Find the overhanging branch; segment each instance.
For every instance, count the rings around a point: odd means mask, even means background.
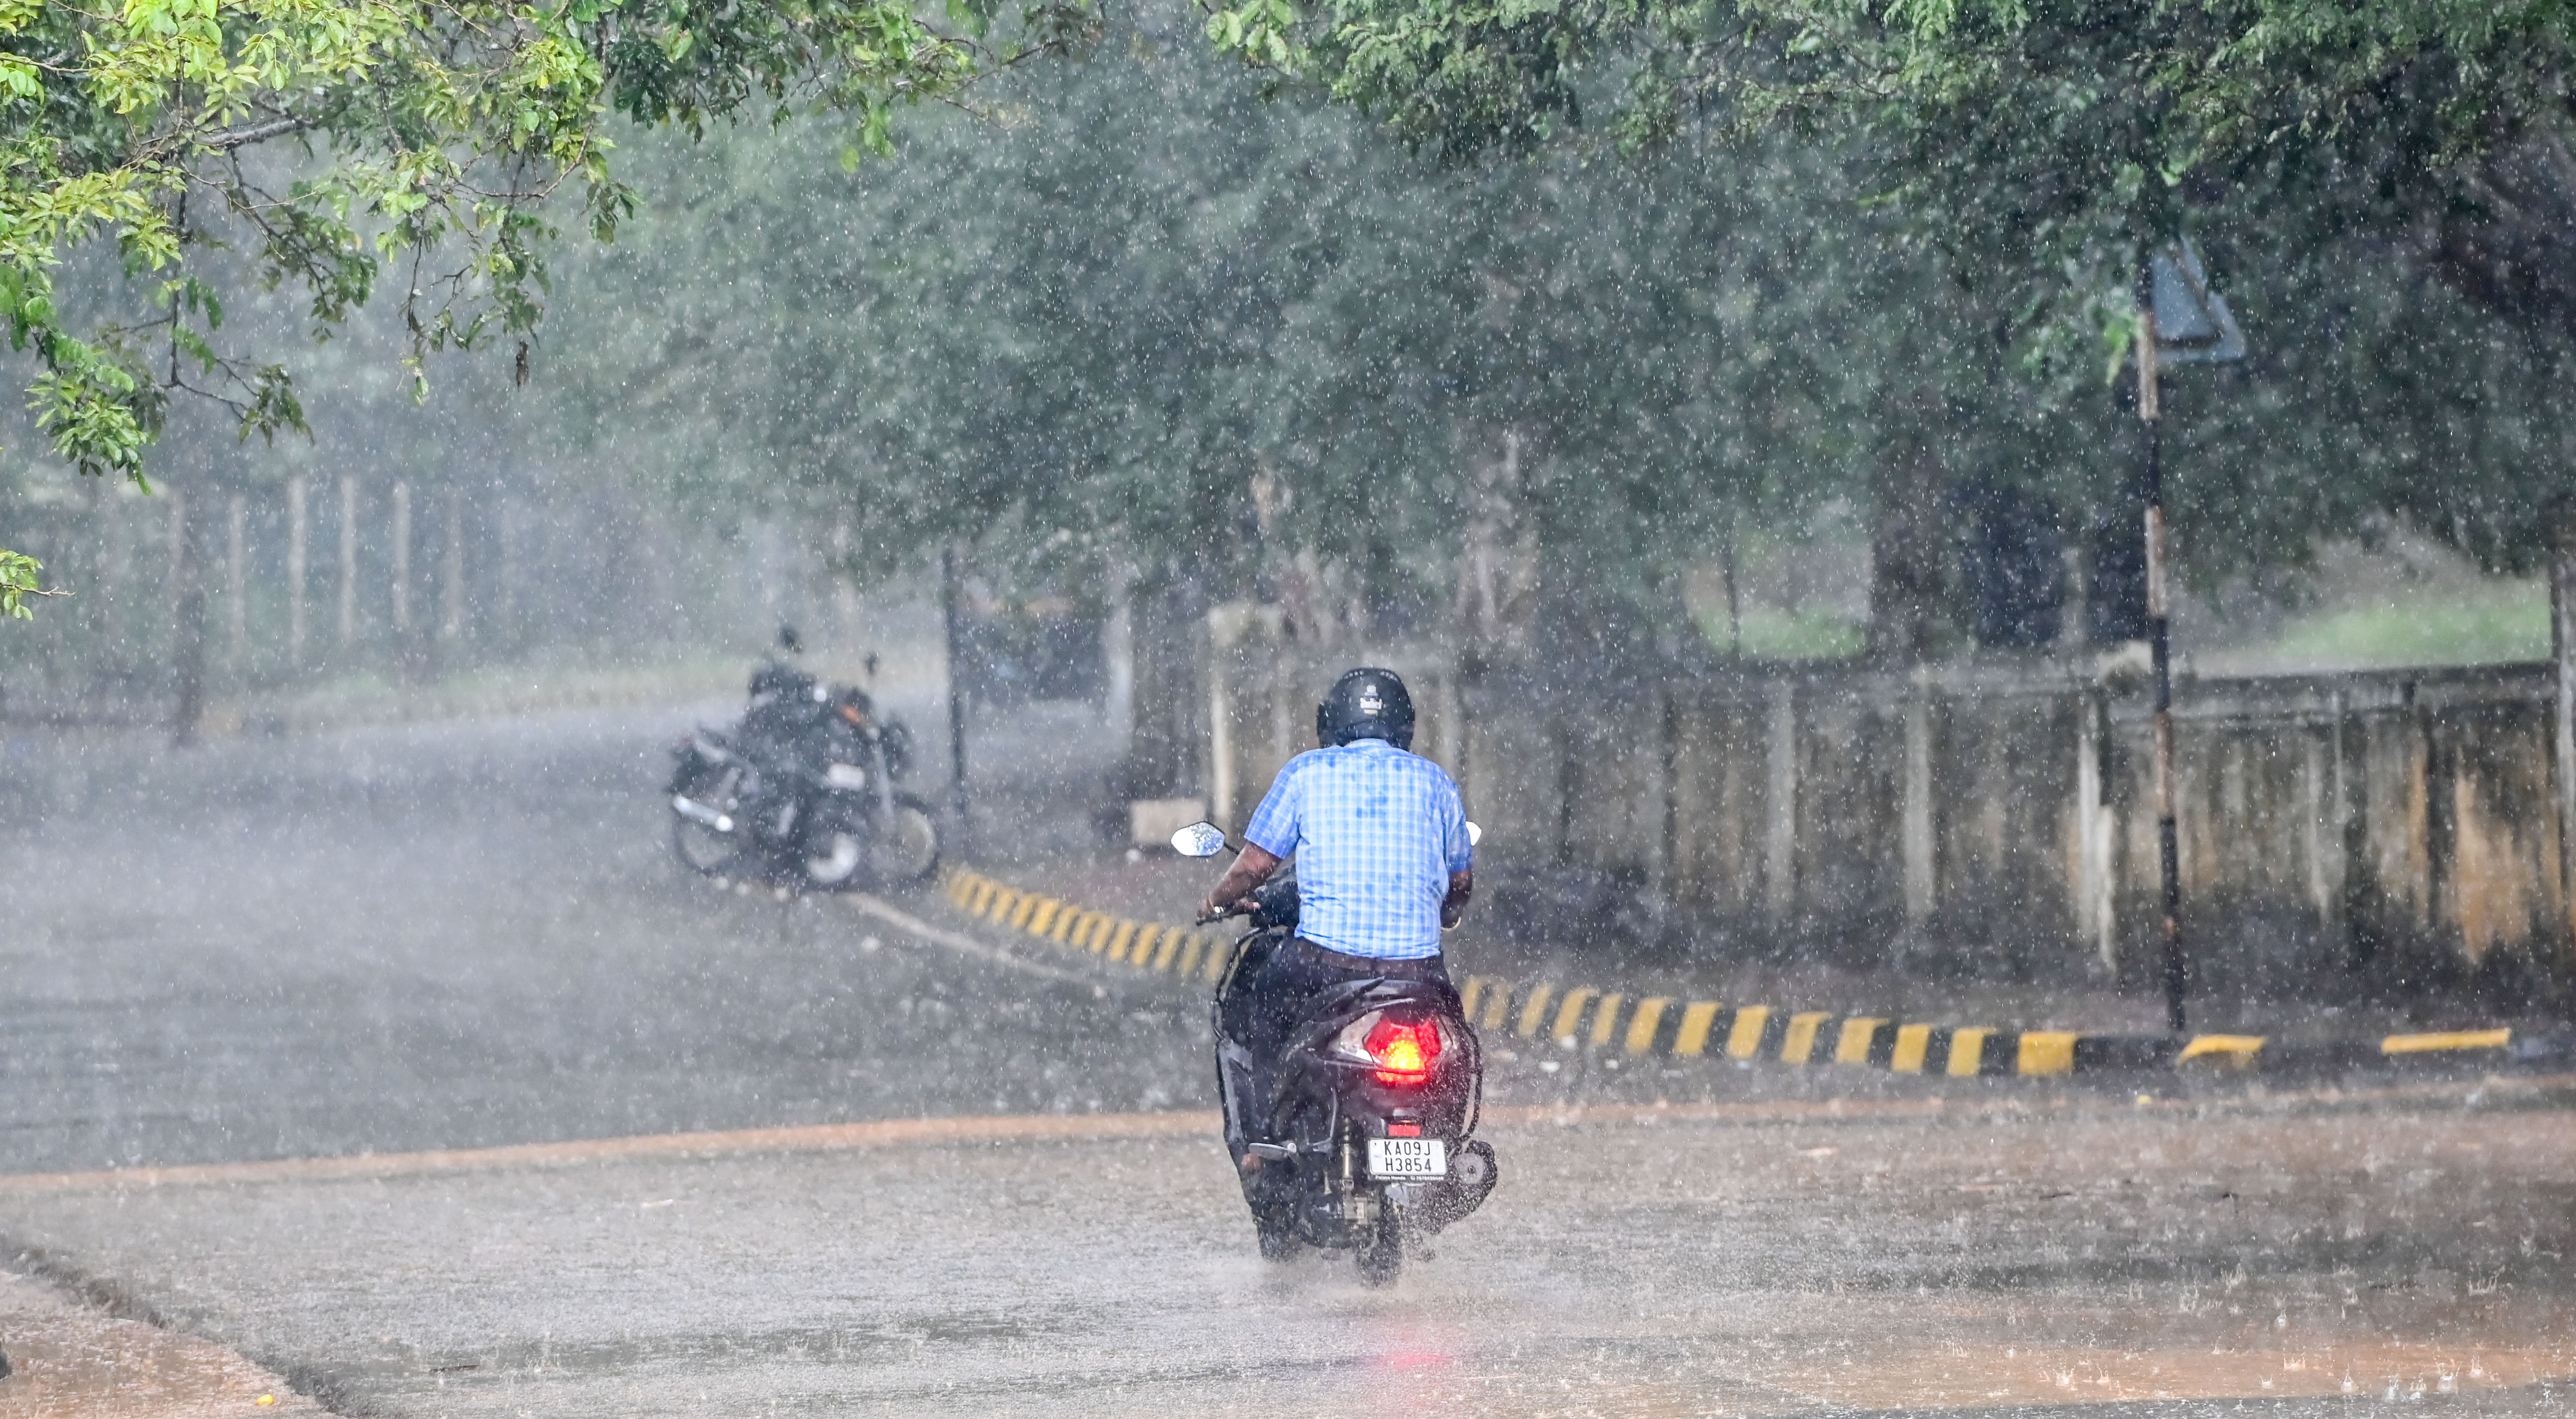
[[[237,129],[213,135],[203,140],[204,146],[217,151],[229,151],[317,127],[316,120],[289,116],[243,129]]]

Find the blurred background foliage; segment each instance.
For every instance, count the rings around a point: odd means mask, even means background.
[[[1682,575],[1744,540],[1818,528],[1874,540],[1881,604],[1918,582],[1926,624],[1898,652],[2029,638],[1990,614],[1997,550],[2044,569],[2099,547],[2100,602],[2120,596],[2136,436],[2099,354],[2052,371],[2029,361],[2028,282],[1993,227],[1887,201],[1890,155],[1815,126],[1684,122],[1645,149],[1570,140],[1468,159],[1405,147],[1369,118],[1207,53],[1188,10],[1147,8],[1116,20],[1089,60],[1023,71],[995,123],[935,114],[909,129],[900,155],[846,176],[797,127],[635,150],[658,198],[615,248],[580,253],[551,334],[551,377],[589,448],[616,450],[711,511],[760,504],[847,529],[850,568],[880,576],[946,538],[976,539],[989,556],[1126,560],[1153,574],[1260,580],[1305,554],[1382,624],[1447,612],[1477,522],[1508,523],[1558,575],[1658,619],[1680,613]],[[2322,222],[2313,207],[2203,233],[2220,281],[2255,338],[2247,364],[2176,373],[2170,438],[2181,554],[2203,590],[2303,565],[2322,542],[2411,526],[2501,572],[2533,565],[2544,504],[2568,485],[2562,336],[2476,304],[2382,226]]]
[[[740,132],[652,155],[671,192],[612,249],[582,253],[550,336],[550,382],[590,447],[636,458],[711,511],[762,503],[853,528],[852,570],[882,576],[946,538],[975,538],[989,556],[1122,558],[1150,574],[1257,579],[1266,553],[1331,563],[1371,613],[1412,621],[1447,602],[1462,535],[1481,498],[1528,520],[1541,545],[1600,547],[1606,572],[1644,588],[1748,522],[1787,524],[1845,492],[1867,454],[1852,417],[1868,400],[1853,286],[1907,277],[1872,240],[1831,221],[1833,169],[1784,151],[1763,162],[1620,162],[1589,154],[1461,171],[1410,156],[1346,112],[1261,99],[1259,77],[1208,53],[1176,9],[1112,34],[1088,62],[1024,74],[1004,124],[935,116],[912,128],[898,158],[843,177],[815,145]],[[1523,442],[1512,489],[1493,487],[1508,436]]]
[[[309,313],[210,256],[213,277],[239,285],[231,338],[286,351],[316,436],[266,449],[178,417],[155,459],[218,488],[255,488],[252,543],[278,546],[274,491],[296,473],[371,478],[363,556],[393,566],[380,484],[397,479],[420,500],[404,564],[436,581],[445,488],[460,488],[472,659],[608,640],[626,616],[685,639],[748,619],[706,609],[747,595],[729,568],[793,544],[804,577],[917,582],[940,547],[958,546],[993,604],[1088,606],[1129,593],[1183,621],[1214,600],[1267,597],[1317,639],[1446,636],[1643,661],[1689,655],[1912,656],[2116,641],[2134,630],[2137,429],[2113,380],[2121,222],[2102,215],[2120,174],[2085,165],[2084,218],[2039,222],[2052,62],[2017,74],[2011,132],[1983,124],[1964,87],[1912,118],[1838,116],[1818,84],[1866,79],[1870,54],[1797,90],[1674,78],[1670,30],[1587,30],[1598,63],[1542,94],[1517,58],[1481,78],[1528,120],[1484,139],[1337,78],[1328,46],[1293,76],[1214,53],[1197,10],[1147,3],[976,88],[970,108],[924,106],[887,130],[893,151],[854,164],[846,118],[781,110],[744,124],[607,122],[635,208],[610,244],[565,245],[519,388],[512,356],[434,363],[423,409],[398,376],[411,336],[377,312],[321,348],[301,344]],[[2437,260],[2442,240],[2362,201],[2388,174],[2310,144],[2311,171],[2252,183],[2301,154],[2257,153],[2172,186],[2253,343],[2244,365],[2180,370],[2168,384],[2168,455],[2178,556],[2206,603],[2290,606],[2320,549],[2400,539],[2509,575],[2536,565],[2547,511],[2569,488],[2565,332]],[[46,547],[78,544],[62,471],[34,458],[16,472],[9,530],[51,517]],[[1777,86],[1800,77],[1792,55],[1729,61]],[[547,569],[574,566],[553,603],[530,599]],[[480,573],[517,557],[520,592]]]

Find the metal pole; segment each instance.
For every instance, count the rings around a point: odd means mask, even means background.
[[[2179,853],[2170,653],[2170,627],[2162,489],[2159,381],[2156,328],[2149,271],[2142,269],[2139,280],[2138,412],[2145,429],[2146,456],[2142,480],[2147,608],[2154,686],[2153,747],[2162,907],[2163,974],[2168,1030],[2179,1035],[2185,1030],[2188,969],[2180,923]]]
[[[2552,653],[2556,676],[2553,753],[2563,896],[2576,901],[2576,506],[2560,504],[2543,510],[2551,553],[2549,580],[2551,597]]]
[[[951,754],[951,805],[962,820],[967,804],[967,767],[965,691],[962,687],[963,652],[960,619],[962,592],[958,550],[953,541],[942,549],[943,614],[948,684],[948,720]]]

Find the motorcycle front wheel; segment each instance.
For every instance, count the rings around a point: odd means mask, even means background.
[[[899,794],[895,797],[891,821],[879,823],[873,844],[872,874],[879,883],[889,886],[906,885],[927,881],[937,874],[941,857],[941,844],[936,822],[928,806],[912,794]]]
[[[745,854],[740,823],[726,833],[673,809],[673,841],[678,858],[691,870],[705,876],[738,876]],[[733,765],[717,765],[683,777],[675,787],[675,793],[707,808],[728,814],[734,811],[742,769]]]

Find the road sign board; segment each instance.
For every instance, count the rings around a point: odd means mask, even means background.
[[[2164,364],[2236,361],[2247,352],[2243,333],[2223,298],[2212,288],[2195,244],[2185,237],[2152,256],[2150,269],[2158,362]]]

